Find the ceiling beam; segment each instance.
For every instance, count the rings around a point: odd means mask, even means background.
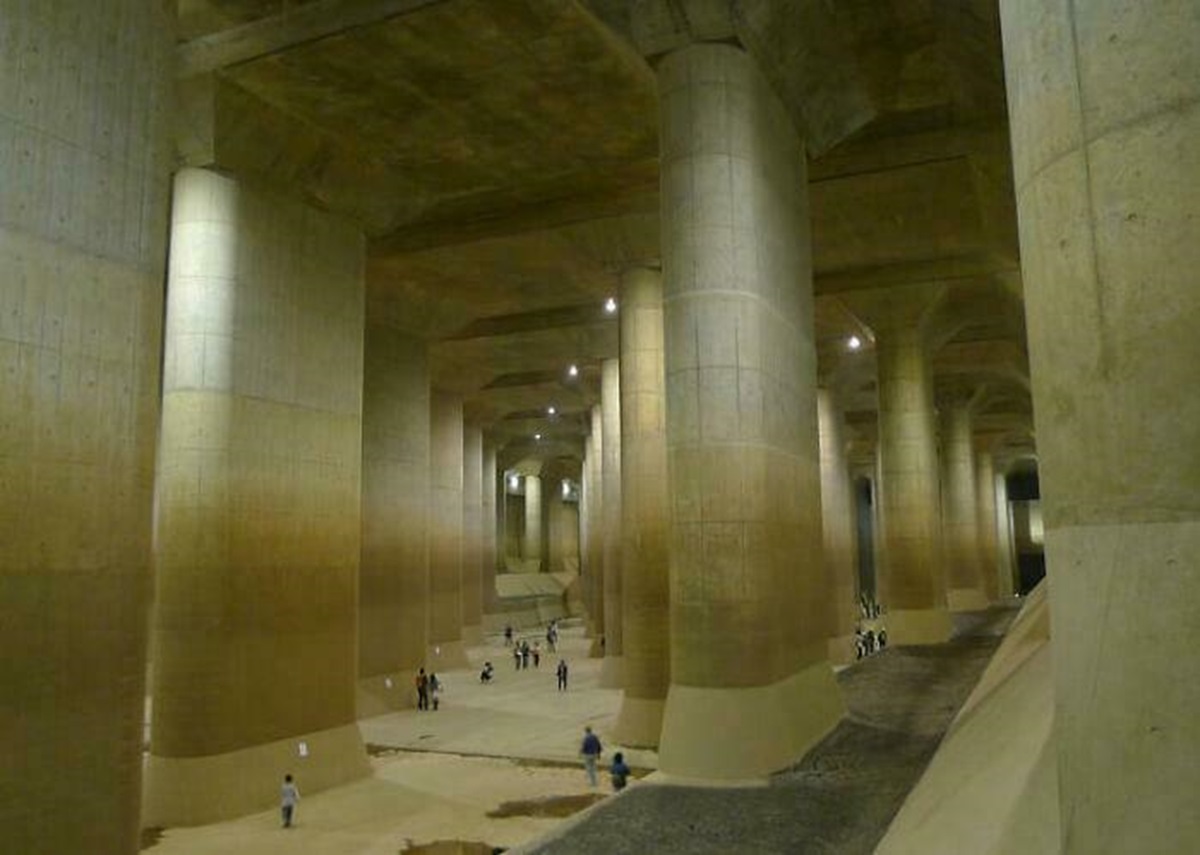
[[[439,3],[444,0],[316,0],[276,15],[191,40],[177,47],[176,77],[185,78],[216,71],[319,40],[356,28],[367,26]]]

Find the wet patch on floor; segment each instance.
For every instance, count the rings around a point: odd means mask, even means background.
[[[487,813],[488,818],[502,818],[519,816],[539,818],[566,818],[606,798],[605,794],[597,793],[581,794],[504,802],[497,808]]]
[[[496,847],[482,842],[455,840],[440,840],[421,844],[408,843],[405,848],[398,850],[401,855],[497,855],[506,851],[504,847]]]

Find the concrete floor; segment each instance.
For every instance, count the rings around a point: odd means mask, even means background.
[[[490,818],[485,815],[505,802],[577,795],[591,792],[576,754],[584,725],[589,723],[604,739],[618,712],[621,692],[597,687],[600,661],[586,658],[588,645],[579,626],[566,626],[558,647],[570,666],[569,690],[558,693],[554,669],[558,655],[543,656],[540,668],[516,671],[499,635],[468,651],[474,667],[490,658],[497,670],[492,685],[480,685],[477,668],[439,673],[445,689],[438,712],[405,711],[360,721],[360,730],[371,754],[372,778],[322,793],[304,795],[304,781],[298,780],[302,795],[294,829],[282,830],[275,810],[205,827],[167,829],[148,849],[156,855],[213,855],[235,853],[313,855],[395,855],[410,846],[448,839],[478,841],[506,848],[532,839],[558,825],[561,819],[521,816]],[[629,751],[630,763],[641,768],[655,768],[654,753]],[[529,634],[529,642],[545,640],[539,635]]]
[[[530,844],[527,851],[554,853],[738,852],[743,853],[869,853],[928,761],[954,713],[970,691],[996,643],[997,620],[975,620],[964,625],[968,638],[938,647],[893,649],[838,675],[852,715],[796,769],[778,775],[770,787],[749,790],[695,789],[640,784],[565,823],[560,819],[522,815],[500,818],[486,816],[505,802],[575,796],[591,792],[576,757],[583,726],[590,723],[605,741],[606,757],[617,747],[605,739],[619,708],[620,692],[598,687],[599,661],[586,659],[587,643],[579,627],[566,627],[559,647],[571,666],[570,689],[564,693],[556,691],[554,655],[543,657],[540,669],[517,670],[498,636],[469,652],[475,666],[489,658],[496,667],[496,680],[486,687],[478,682],[478,670],[440,673],[445,687],[440,711],[395,713],[359,722],[375,774],[368,780],[302,798],[295,829],[283,831],[274,810],[211,826],[166,830],[151,847],[155,855],[212,855],[247,852],[257,855],[389,855],[438,840],[478,841],[502,848],[527,844],[551,831],[570,829],[569,837]],[[657,765],[653,752],[626,751],[632,765],[648,770]]]

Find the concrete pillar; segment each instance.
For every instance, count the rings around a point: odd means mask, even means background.
[[[1015,594],[1020,592],[1019,577],[1011,506],[1008,499],[1006,476],[999,474],[995,478],[994,488],[996,509],[995,523],[997,534],[1001,584],[1002,590],[1006,581]]]
[[[431,464],[429,514],[429,561],[430,591],[428,615],[428,646],[425,667],[434,672],[469,666],[463,642],[463,430],[462,401],[458,396],[434,390],[431,402]]]
[[[856,511],[843,437],[843,414],[830,389],[819,389],[817,398],[819,431],[823,554],[830,593],[830,659],[846,664],[855,658],[855,630],[860,613],[857,591],[856,538]]]
[[[603,592],[605,605],[604,659],[599,677],[601,687],[620,688],[623,684],[623,635],[621,549],[621,400],[619,359],[606,359],[602,365],[601,403],[603,437],[602,446],[603,536],[604,574]]]
[[[546,535],[548,562],[547,572],[578,572],[580,547],[579,538],[580,523],[577,503],[565,501],[562,489],[565,480],[569,480],[573,473],[572,469],[559,464],[549,471],[542,470],[546,492],[544,504],[546,515]]]
[[[991,603],[1010,599],[1013,593],[1011,573],[1005,582],[1002,578],[998,546],[994,462],[991,452],[985,448],[977,447],[975,457],[976,466],[977,520],[980,568],[985,594]]]
[[[1200,219],[1194,214],[1200,179],[1200,6],[1187,0],[1010,2],[1001,3],[1039,464],[1053,632],[1061,835],[1064,855],[1200,851],[1200,815],[1194,804],[1200,781],[1196,750],[1200,742],[1200,687],[1188,665],[1200,597],[1200,484],[1200,286]]]
[[[483,445],[483,455],[481,471],[482,530],[481,572],[482,606],[484,615],[496,613],[498,606],[498,600],[496,588],[496,577],[498,565],[498,536],[500,528],[500,518],[498,510],[497,451],[495,442],[485,438]]]
[[[671,502],[671,678],[660,745],[660,768],[669,775],[720,780],[757,779],[794,761],[838,723],[844,708],[827,659],[828,599],[821,549],[819,456],[805,152],[787,113],[748,55],[737,47],[716,43],[690,45],[663,58],[658,66],[663,225],[665,365]]]
[[[297,202],[278,198],[206,170],[186,169],[176,176],[168,285],[158,499],[152,720],[144,821],[151,826],[198,825],[274,806],[279,778],[290,770],[313,792],[369,773],[356,722],[355,698],[361,482],[365,240],[356,227]]]
[[[877,483],[879,535],[876,541],[880,584],[879,598],[886,611],[885,623],[891,643],[905,644],[937,643],[949,639],[952,627],[946,601],[946,585],[943,554],[939,463],[931,361],[924,325],[944,294],[940,287],[895,286],[885,290],[847,295],[847,305],[874,330],[877,360],[879,408],[878,477]]]
[[[463,428],[463,528],[462,551],[463,641],[469,645],[477,645],[483,642],[482,620],[483,606],[482,575],[482,560],[483,516],[482,487],[483,443],[481,427],[466,423]]]
[[[947,584],[947,606],[952,611],[982,610],[988,607],[990,600],[985,591],[981,568],[975,464],[970,405],[968,401],[956,401],[945,405],[942,418],[942,469],[943,473],[942,528]]]
[[[377,319],[366,324],[363,389],[362,553],[359,581],[358,717],[366,717],[416,705],[412,679],[425,660],[428,589],[427,510],[429,491],[430,451],[430,385],[427,346],[421,338],[399,331]]]
[[[540,475],[524,475],[524,530],[521,553],[525,569],[540,573],[543,568],[543,513],[542,484]]]
[[[0,647],[0,714],[4,759],[0,774],[0,817],[5,851],[25,853],[138,852],[148,608],[150,593],[152,483],[159,408],[159,364],[170,151],[167,137],[173,60],[173,4],[105,0],[89,3],[24,3],[0,0],[0,314]]]
[[[620,288],[620,390],[622,499],[621,504],[624,682],[624,693],[613,736],[624,745],[653,747],[658,745],[666,696],[670,681],[669,581],[668,564],[669,520],[664,369],[662,280],[659,271],[638,268],[623,275]]]
[[[602,413],[600,405],[591,407],[588,464],[588,551],[591,576],[590,582],[592,643],[589,652],[589,658],[603,657],[606,622],[604,592],[604,527],[602,469],[603,446]]]

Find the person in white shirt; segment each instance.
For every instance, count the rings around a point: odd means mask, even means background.
[[[281,807],[283,828],[291,828],[296,804],[300,800],[300,795],[291,774],[285,774],[281,791]]]

